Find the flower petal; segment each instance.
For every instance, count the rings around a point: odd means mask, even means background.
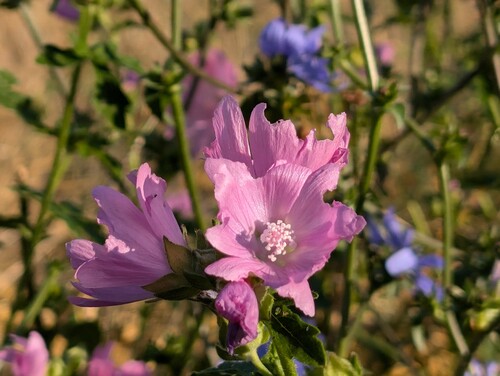
[[[264,112],[267,104],[261,103],[254,108],[251,115],[249,125],[249,138],[252,156],[254,161],[255,175],[257,177],[263,176],[271,166],[279,160],[283,160],[293,163],[304,141],[298,138],[295,127],[291,121],[281,121],[271,124],[266,118]]]
[[[204,150],[205,155],[210,158],[225,158],[230,160],[244,163],[251,169],[252,164],[247,137],[247,132],[244,119],[239,106],[235,100],[230,96],[226,96],[221,101],[215,111],[213,119],[213,125],[215,133],[215,139],[210,146]]]
[[[166,182],[151,172],[149,165],[146,162],[139,167],[137,174],[136,185],[137,195],[141,209],[150,226],[159,239],[166,237],[172,242],[179,245],[185,245],[185,241],[181,231],[172,211],[168,205],[164,197],[166,190]]]
[[[385,267],[387,271],[391,276],[396,277],[402,274],[410,272],[415,270],[418,265],[418,257],[414,250],[409,247],[405,247],[392,254],[385,262]]]
[[[285,285],[276,288],[276,290],[280,296],[291,298],[294,302],[296,307],[300,309],[305,315],[310,316],[314,316],[315,312],[314,300],[312,294],[309,283],[305,280],[299,283],[295,283],[291,282]]]

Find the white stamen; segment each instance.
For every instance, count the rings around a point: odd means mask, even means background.
[[[273,263],[277,260],[277,256],[284,255],[287,253],[287,248],[289,249],[296,246],[293,237],[295,232],[291,229],[291,225],[286,223],[279,219],[277,222],[266,222],[266,228],[260,236],[261,241],[269,253],[267,256]]]

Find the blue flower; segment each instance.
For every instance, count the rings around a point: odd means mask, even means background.
[[[483,363],[473,358],[469,364],[468,370],[464,374],[464,376],[495,376],[500,374],[500,364],[496,362]]]
[[[430,268],[433,269],[442,269],[443,265],[443,260],[441,256],[437,255],[424,255],[417,253],[412,245],[415,230],[403,228],[395,217],[393,209],[389,209],[384,216],[383,221],[384,226],[382,230],[370,219],[368,219],[369,238],[372,243],[379,246],[387,246],[392,250],[392,254],[385,260],[385,267],[389,275],[393,277],[399,277],[403,275],[410,275],[414,280],[416,286],[416,290],[428,297],[434,296],[441,302],[444,293],[442,287],[427,275],[425,271]]]
[[[332,90],[330,83],[333,78],[332,74],[328,68],[329,59],[321,58],[318,53],[322,45],[322,37],[325,30],[324,26],[319,26],[308,31],[304,25],[296,24],[287,24],[284,20],[279,18],[268,23],[261,33],[259,41],[260,47],[263,53],[270,58],[281,55],[286,57],[288,70],[301,80],[324,92],[331,92]]]

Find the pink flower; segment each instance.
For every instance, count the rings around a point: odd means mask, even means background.
[[[97,347],[94,351],[88,366],[88,371],[87,376],[148,376],[152,374],[144,362],[140,361],[132,360],[126,362],[120,367],[115,366],[114,362],[111,360],[110,355],[113,342],[109,342],[103,346]]]
[[[192,155],[196,155],[215,138],[212,125],[212,119],[215,108],[223,96],[227,94],[225,90],[217,87],[204,80],[198,80],[194,92],[190,93],[195,79],[192,75],[188,75],[182,82],[184,99],[184,103],[188,104],[186,115],[187,134],[190,141],[190,146]],[[236,69],[223,52],[215,49],[210,49],[206,54],[202,69],[212,77],[232,87],[236,87],[238,82]],[[201,56],[198,51],[189,57],[189,61],[193,64],[199,67],[201,66]],[[167,138],[172,137],[171,131],[167,128],[166,135]]]
[[[328,163],[316,169],[280,161],[272,166],[261,176],[255,178],[248,164],[237,161],[208,158],[205,163],[205,170],[215,185],[215,195],[219,205],[218,219],[222,223],[207,230],[206,237],[212,246],[227,256],[208,266],[204,272],[231,281],[238,281],[252,275],[260,278],[281,296],[293,299],[295,305],[307,315],[314,316],[315,309],[312,295],[307,279],[323,267],[340,240],[350,240],[364,228],[365,220],[351,209],[339,202],[327,203],[323,202],[323,194],[336,186],[342,163]],[[241,156],[249,160],[250,156],[242,152]],[[259,157],[263,160],[267,160],[264,155]],[[309,155],[315,155],[313,149]]]
[[[47,370],[49,359],[49,354],[44,341],[40,334],[36,331],[32,331],[27,338],[20,337],[15,335],[10,335],[14,345],[0,351],[0,360],[1,360],[11,363],[12,372],[14,376],[45,376]]]
[[[96,299],[76,297],[69,298],[73,304],[81,306],[99,306],[116,305],[151,298],[154,294],[141,288],[171,272],[164,249],[163,236],[179,245],[185,245],[185,240],[172,212],[165,200],[166,182],[151,172],[149,164],[143,164],[137,171],[130,174],[128,179],[135,185],[140,209],[135,206],[126,196],[110,188],[101,186],[94,189],[93,195],[99,207],[98,222],[107,226],[109,233],[104,245],[81,239],[70,241],[66,246],[72,267],[76,270],[75,277],[79,282],[72,283],[78,290]]]
[[[335,136],[334,140],[317,140],[315,136],[315,130],[312,130],[304,140],[298,138],[295,127],[291,121],[285,120],[272,124],[265,118],[264,111],[267,105],[263,104],[257,105],[251,114],[248,135],[247,139],[247,131],[242,113],[236,101],[232,97],[228,96],[221,101],[214,114],[213,123],[215,134],[215,139],[210,146],[204,150],[206,156],[210,158],[223,158],[244,163],[248,168],[252,176],[261,177],[265,175],[269,168],[281,160],[306,167],[314,171],[329,163],[336,163],[341,169],[348,161],[348,146],[350,135],[346,126],[346,117],[345,113],[336,116],[331,114],[328,119],[327,125]],[[332,187],[337,184],[334,180]]]
[[[228,326],[228,330],[226,343],[229,353],[233,354],[234,348],[244,345],[253,340],[257,337],[257,327],[259,319],[259,311],[257,299],[254,292],[247,282],[242,281],[228,283],[219,293],[215,301],[215,307],[218,313],[229,321]]]

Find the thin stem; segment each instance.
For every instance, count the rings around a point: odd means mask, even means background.
[[[384,111],[375,107],[375,95],[372,99],[374,109],[373,122],[370,132],[368,151],[368,156],[365,162],[360,184],[360,188],[355,210],[359,214],[363,213],[364,202],[370,186],[377,161],[380,142],[381,119]],[[357,277],[357,266],[358,254],[356,245],[358,240],[355,238],[350,244],[347,251],[346,271],[344,275],[344,292],[341,315],[342,317],[339,338],[339,347],[343,352],[347,352],[349,319],[351,303],[353,291]],[[352,6],[354,11],[357,30],[365,62],[365,66],[368,76],[370,90],[373,95],[379,90],[379,78],[373,48],[370,37],[368,24],[362,0],[352,0]]]
[[[203,231],[206,229],[201,209],[198,191],[196,187],[191,161],[190,151],[185,126],[185,116],[179,89],[177,91],[172,93],[171,96],[172,112],[176,130],[176,136],[179,146],[186,185],[188,189],[193,209],[194,214],[198,228]]]
[[[61,269],[54,266],[50,268],[48,277],[44,281],[42,286],[34,299],[26,309],[26,314],[23,319],[17,331],[18,333],[22,333],[26,330],[32,326],[36,318],[39,314],[43,307],[43,306],[54,290],[57,286],[57,279],[60,274]]]
[[[231,93],[236,93],[237,90],[214,78],[209,75],[201,69],[192,64],[179,52],[177,50],[172,43],[152,20],[150,14],[143,7],[138,0],[127,0],[130,5],[134,8],[141,18],[144,25],[151,30],[154,35],[158,40],[170,53],[173,59],[187,71],[194,75],[198,76],[216,86],[222,88]]]
[[[181,25],[182,19],[181,6],[180,1],[172,0],[171,14],[172,40],[172,45],[176,50],[180,50],[182,47],[182,32]]]
[[[494,12],[485,0],[478,0],[478,7],[481,13],[481,18],[483,21],[483,28],[488,46],[491,52],[491,57],[493,70],[495,75],[497,85],[497,89],[500,88],[500,53],[497,52],[497,48],[499,43],[499,38],[497,32],[494,14]]]
[[[443,219],[443,249],[444,257],[443,280],[443,286],[446,291],[450,291],[453,284],[452,265],[452,254],[451,249],[453,242],[453,228],[452,205],[449,190],[449,183],[450,177],[449,166],[443,159],[438,162],[440,188],[442,196],[444,208]],[[446,322],[450,333],[459,351],[461,356],[466,356],[469,352],[467,343],[461,331],[455,315],[450,305],[451,303],[447,293],[445,297],[446,315]]]
[[[352,0],[352,5],[354,12],[357,31],[362,50],[369,82],[370,89],[372,93],[376,92],[379,87],[379,78],[374,51],[370,36],[369,28],[364,7],[362,0]]]
[[[66,167],[64,161],[67,154],[67,148],[74,111],[74,101],[76,94],[81,68],[80,63],[74,70],[72,75],[70,91],[67,98],[61,123],[59,127],[57,145],[50,173],[41,202],[41,208],[36,222],[33,231],[30,244],[31,243],[32,250],[40,240],[45,226],[45,219],[56,189],[61,179]]]
[[[254,366],[258,369],[259,373],[265,376],[273,376],[273,375],[262,362],[259,357],[256,351],[253,351],[248,354],[250,360]]]
[[[170,87],[170,96],[172,107],[172,112],[176,130],[176,135],[178,142],[186,185],[188,190],[195,218],[198,228],[204,232],[205,228],[198,192],[195,182],[191,159],[189,143],[187,137],[185,115],[182,101],[181,90],[181,86],[177,84]],[[181,33],[181,19],[180,4],[179,0],[172,0],[172,18],[171,23],[173,39],[177,45],[172,46],[176,49],[180,48],[181,41],[180,37]]]
[[[20,13],[21,17],[25,24],[28,30],[31,37],[40,51],[44,50],[44,44],[40,34],[37,28],[33,22],[30,15],[28,7],[25,3],[21,2],[20,7]],[[53,66],[48,66],[49,73],[53,80],[57,91],[64,99],[67,95],[67,91],[64,84],[61,79],[59,75]]]
[[[340,47],[344,45],[344,36],[342,22],[341,5],[339,0],[330,0],[329,3],[330,17],[332,25],[336,44]]]

